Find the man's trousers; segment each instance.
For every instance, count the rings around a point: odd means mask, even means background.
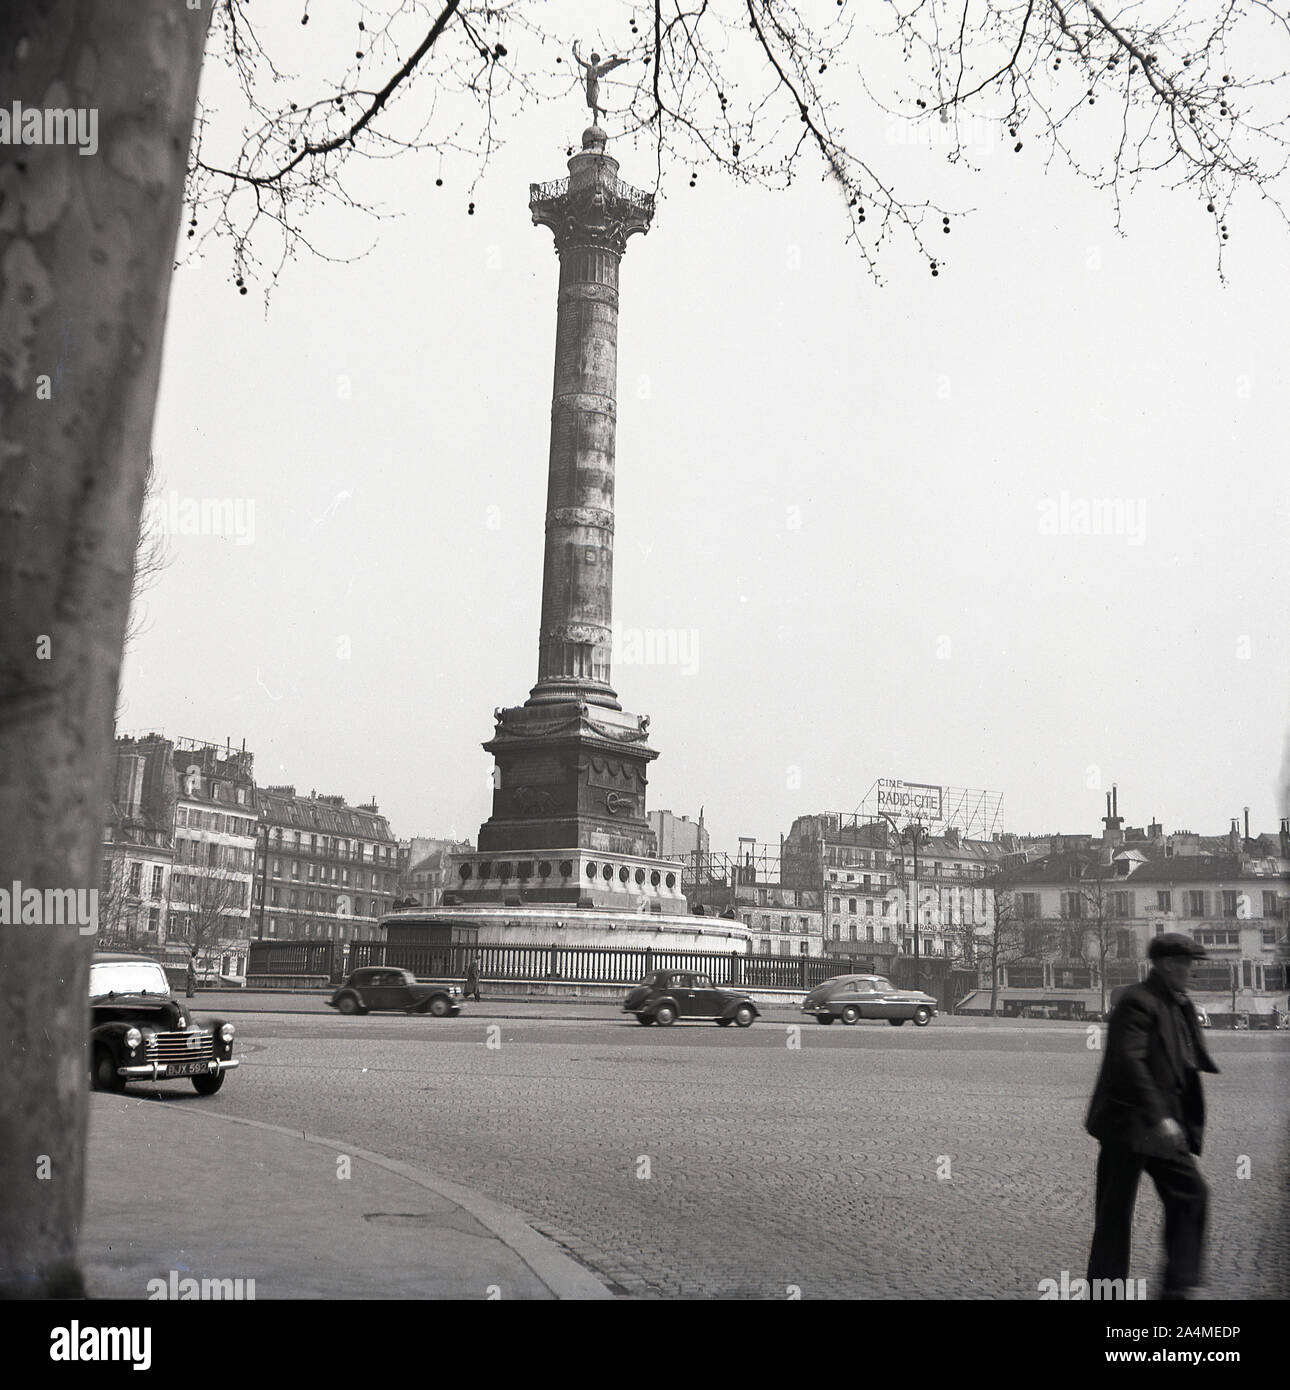
[[[1150,1157],[1134,1151],[1128,1145],[1105,1143],[1101,1146],[1096,1173],[1095,1226],[1088,1266],[1088,1279],[1128,1279],[1134,1206],[1141,1173],[1145,1169],[1153,1181],[1164,1207],[1166,1263],[1163,1294],[1167,1297],[1184,1294],[1200,1285],[1203,1248],[1207,1221],[1208,1189],[1194,1158],[1189,1152],[1169,1157]]]

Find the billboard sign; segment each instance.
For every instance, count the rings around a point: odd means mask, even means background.
[[[901,819],[937,824],[943,820],[943,796],[941,787],[904,781],[890,778],[879,778],[877,784],[877,811]]]

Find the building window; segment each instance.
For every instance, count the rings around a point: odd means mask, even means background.
[[[293,860],[291,868],[291,877],[294,879],[298,879],[300,874],[300,866],[298,860]]]
[[[141,895],[142,863],[135,862],[130,865],[129,882],[129,892],[132,897]]]
[[[163,894],[164,880],[164,870],[163,866],[154,866],[153,871],[150,896],[155,899],[161,898]]]
[[[1084,903],[1082,894],[1076,892],[1061,894],[1061,909],[1062,917],[1067,920],[1082,920],[1084,916]]]
[[[841,929],[839,923],[835,921],[832,924],[832,939],[836,940],[840,940]]]
[[[872,923],[868,923],[866,926],[866,941],[874,941],[874,927]]]
[[[1132,910],[1131,895],[1126,891],[1115,891],[1108,895],[1109,912],[1111,917],[1119,919],[1132,918]]]
[[[1170,890],[1157,890],[1157,907],[1159,911],[1168,913],[1172,911],[1172,895]]]
[[[1262,895],[1263,907],[1263,917],[1268,918],[1279,918],[1281,913],[1275,892],[1264,891]]]
[[[760,954],[767,955],[771,954],[771,948],[772,944],[770,940],[764,938],[760,940]]]
[[[840,912],[840,898],[834,897],[832,900],[832,909],[835,914]]]
[[[857,924],[853,922],[849,927],[849,939],[854,942],[858,939],[857,930]]]
[[[891,942],[891,927],[886,925],[883,928],[883,936],[882,938],[884,942]]]
[[[1205,895],[1203,890],[1193,890],[1186,893],[1187,915],[1190,917],[1205,917]]]
[[[1222,894],[1223,914],[1224,918],[1235,918],[1238,914],[1238,895],[1236,891],[1223,890]]]
[[[857,899],[851,897],[848,901],[848,909],[849,913],[854,914],[857,912]]]

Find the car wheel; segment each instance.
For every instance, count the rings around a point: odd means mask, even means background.
[[[125,1089],[125,1079],[117,1074],[115,1059],[106,1047],[99,1047],[94,1050],[91,1078],[94,1090],[118,1093]]]
[[[221,1071],[217,1073],[191,1077],[194,1088],[199,1095],[206,1096],[215,1094],[221,1087],[225,1078],[225,1072]]]
[[[831,1025],[834,1021],[833,1015],[827,1014],[819,1014],[817,1017],[817,1022],[824,1025]]]
[[[351,994],[345,994],[337,1002],[337,1006],[338,1012],[344,1015],[356,1015],[359,1011],[359,1006],[357,998]]]
[[[677,1013],[674,1007],[670,1005],[665,1004],[657,1007],[654,1018],[656,1023],[660,1026],[670,1026],[676,1019]]]
[[[646,1014],[636,1014],[636,1021],[643,1026],[650,1026],[654,1020]]]
[[[744,1028],[751,1026],[756,1016],[754,1009],[750,1006],[745,1004],[738,1007],[734,1012],[733,1020],[739,1027]]]
[[[922,1027],[927,1025],[930,1021],[932,1015],[930,1009],[925,1006],[920,1006],[914,1011],[913,1020],[917,1026]]]
[[[857,1023],[861,1016],[859,1009],[853,1005],[847,1005],[841,1010],[840,1015],[841,1020],[844,1024],[853,1025]]]
[[[896,1027],[903,1026],[907,1020],[903,1019],[892,1018],[888,1020],[890,1025]]]
[[[432,998],[428,1007],[428,1012],[435,1017],[444,1017],[448,1015],[451,1007],[450,999],[441,995]]]

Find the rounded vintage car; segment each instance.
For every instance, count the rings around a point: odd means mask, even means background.
[[[622,1006],[623,1011],[634,1014],[639,1024],[669,1026],[679,1018],[710,1019],[721,1026],[749,1027],[759,1015],[759,1011],[745,992],[715,986],[708,975],[694,972],[661,970],[653,972],[627,993]]]
[[[463,1005],[461,986],[447,982],[418,980],[412,971],[400,968],[382,966],[361,968],[353,971],[326,1002],[344,1015],[361,1015],[373,1011],[398,1011],[408,1013],[428,1013],[436,1017],[457,1016]]]
[[[893,1026],[900,1026],[911,1019],[917,1026],[926,1026],[938,1011],[936,999],[921,991],[896,989],[886,977],[874,975],[840,975],[824,981],[809,992],[802,1005],[802,1011],[813,1016],[822,1024],[832,1024],[835,1019],[852,1026],[862,1019],[883,1019]]]
[[[189,1078],[200,1095],[212,1095],[221,1088],[226,1073],[240,1064],[231,1055],[236,1026],[216,1017],[198,1021],[172,993],[163,965],[151,957],[119,953],[96,953],[91,962],[89,1060],[91,1085],[98,1090],[121,1092],[128,1082]]]

